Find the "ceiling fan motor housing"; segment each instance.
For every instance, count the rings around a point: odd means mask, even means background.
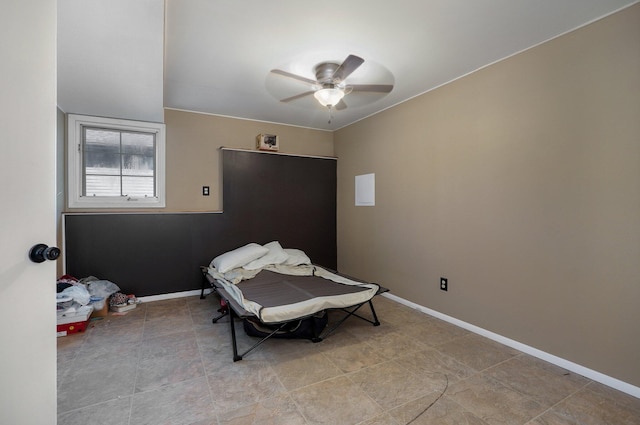
[[[340,83],[339,75],[334,78],[335,71],[339,68],[339,64],[328,62],[318,64],[315,69],[316,75],[316,79],[324,88],[325,84],[331,84],[332,85]]]

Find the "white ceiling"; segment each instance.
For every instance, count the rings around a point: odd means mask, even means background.
[[[384,1],[359,0],[314,2],[298,0],[58,0],[58,105],[64,112],[161,122],[164,107],[329,130],[338,129],[509,56],[586,24],[636,2],[632,0],[406,0]],[[323,61],[342,62],[351,53],[366,60],[346,81],[352,84],[394,84],[394,89],[387,95],[351,93],[343,99],[349,108],[334,112],[330,125],[328,109],[321,107],[312,96],[283,104],[280,99],[310,90],[310,85],[270,73],[276,67],[314,80],[314,66]]]

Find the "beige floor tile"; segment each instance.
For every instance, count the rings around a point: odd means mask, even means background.
[[[144,339],[149,339],[164,335],[174,333],[191,331],[193,328],[193,322],[190,314],[182,314],[171,316],[155,318],[151,320],[145,320],[143,336]]]
[[[323,352],[322,348],[328,346],[323,341],[316,343],[306,339],[271,339],[266,341],[259,349],[264,358],[275,364],[282,361],[288,361],[306,357],[305,356],[319,354]]]
[[[392,361],[388,361],[361,370],[348,375],[349,379],[356,384],[370,397],[385,410],[391,409],[413,400],[420,398],[443,386],[442,378],[423,374],[415,373]]]
[[[206,309],[191,310],[190,313],[194,326],[193,327],[194,330],[206,330],[214,325],[212,321],[213,318],[218,316],[218,314],[212,306]],[[220,323],[215,324],[222,326],[229,319],[225,318],[220,319]]]
[[[200,351],[206,351],[212,349],[225,343],[230,346],[231,341],[229,325],[226,323],[220,323],[215,325],[211,324],[206,328],[194,328],[194,332],[197,344]],[[230,350],[227,354],[231,354]]]
[[[306,425],[306,421],[289,395],[281,395],[239,408],[219,413],[218,417],[220,425]]]
[[[398,325],[403,326],[407,323],[416,323],[428,319],[428,316],[418,310],[396,303],[395,301],[389,300],[383,297],[379,297],[374,300],[374,305],[377,313],[381,321],[384,321]]]
[[[87,331],[87,337],[83,349],[96,345],[101,346],[116,344],[136,344],[142,341],[143,330],[144,326],[144,315],[141,318],[134,321],[131,321],[126,324],[122,324],[117,321],[112,322],[108,321],[101,325]]]
[[[207,295],[206,294],[204,299],[200,299],[200,296],[190,297],[186,298],[186,305],[188,309],[192,312],[196,310],[204,310],[211,311],[216,310],[221,308],[220,302],[220,298],[217,294],[214,293]]]
[[[386,361],[386,357],[379,353],[369,345],[363,342],[359,343],[336,347],[326,351],[324,353],[340,370],[346,373],[353,372],[361,369],[370,366]]]
[[[604,399],[608,403],[612,403],[618,405],[627,410],[633,413],[636,417],[640,419],[640,398],[637,398],[617,390],[596,382],[592,382],[587,386],[587,390],[594,392],[598,397]]]
[[[581,376],[527,355],[521,355],[496,366],[485,371],[486,375],[494,378],[510,388],[528,396],[537,401],[546,408],[555,404],[588,384],[589,380]]]
[[[510,425],[523,424],[543,412],[544,408],[537,402],[521,393],[511,389],[499,382],[487,376],[480,374],[464,380],[451,384],[447,391],[447,396],[468,411],[472,413],[490,425]]]
[[[192,316],[188,308],[185,306],[178,310],[162,311],[164,310],[155,310],[151,307],[148,308],[145,319],[145,325],[153,324],[164,322],[179,322],[183,320],[188,322],[192,322],[191,317]]]
[[[89,370],[93,368],[115,368],[124,365],[130,365],[135,366],[139,359],[140,347],[140,343],[112,342],[102,344],[98,342],[84,345],[82,349],[76,357],[73,365],[74,369],[81,370]]]
[[[316,344],[319,351],[326,351],[338,347],[343,347],[358,344],[366,340],[367,337],[358,332],[349,332],[347,327],[340,327],[324,338],[321,342]],[[372,325],[371,328],[375,328]]]
[[[170,317],[174,317],[189,314],[188,301],[184,298],[177,299],[163,300],[146,304],[147,306],[147,320],[152,320],[157,318]]]
[[[205,376],[203,364],[198,354],[190,356],[181,355],[152,358],[148,360],[140,361],[137,368],[135,390],[137,392],[143,392],[159,388],[163,386],[190,380],[196,378]]]
[[[85,425],[89,424],[96,425],[119,425],[128,424],[131,410],[131,397],[125,397],[93,405],[66,413],[58,414],[57,421],[57,425]]]
[[[200,420],[198,420],[189,424],[190,425],[219,425],[219,423],[217,417],[211,417],[206,419]]]
[[[382,409],[357,385],[344,376],[340,376],[292,391],[291,396],[306,419],[308,424],[353,425],[375,417],[383,413]]]
[[[191,425],[197,422],[214,423],[215,412],[207,383],[205,378],[198,378],[193,380],[182,382],[155,390],[133,395],[130,424],[138,425]]]
[[[366,340],[372,337],[390,332],[393,326],[391,323],[380,321],[380,325],[376,326],[364,320],[355,317],[351,317],[344,322],[336,329],[335,333],[342,333],[346,332],[360,340]],[[333,333],[326,338],[331,341]]]
[[[206,374],[209,375],[218,373],[226,368],[229,364],[233,363],[232,356],[232,350],[231,343],[225,343],[221,344],[212,344],[208,346],[199,348],[200,355],[202,360],[204,369]],[[255,356],[253,360],[256,360]]]
[[[458,338],[438,346],[437,349],[443,353],[452,357],[477,371],[481,371],[511,358],[520,354],[519,351],[493,341],[478,335],[471,334]]]
[[[68,372],[72,369],[74,361],[81,349],[86,339],[86,332],[83,333],[73,334],[57,338],[57,384],[60,385]]]
[[[414,353],[408,353],[395,360],[404,367],[417,374],[425,374],[430,376],[436,380],[448,380],[449,383],[453,383],[459,380],[468,378],[476,373],[474,370],[451,357],[446,355],[435,349],[428,349]]]
[[[607,425],[611,424],[620,425],[640,425],[640,400],[624,394],[620,394],[599,384],[592,384],[564,400],[534,420],[529,425]]]
[[[57,360],[57,387],[59,388],[66,376],[73,367],[73,363],[74,357],[62,358],[59,356]]]
[[[392,417],[388,413],[385,413],[359,423],[356,425],[405,425],[405,423],[398,422]]]
[[[86,339],[87,335],[86,331],[82,333],[72,334],[62,337],[57,337],[57,352],[58,356],[74,356],[82,346]]]
[[[324,354],[320,353],[313,354],[309,353],[303,356],[293,356],[273,364],[273,368],[282,383],[287,390],[291,390],[332,378],[342,374],[339,368],[327,358]]]
[[[427,318],[413,323],[409,326],[403,326],[401,332],[410,337],[414,340],[432,347],[436,347],[455,339],[470,334],[464,329],[435,318],[429,318],[429,316],[423,315]]]
[[[192,425],[249,424],[307,425],[316,424],[349,425],[450,425],[523,425],[640,425],[640,400],[483,338],[383,297],[377,297],[374,304],[382,326],[376,326],[353,317],[318,344],[305,340],[270,339],[237,362],[233,361],[228,316],[213,324],[210,319],[217,314],[218,302],[213,296],[203,300],[196,297],[139,304],[136,309],[121,316],[111,313],[104,319],[92,322],[87,332],[58,339],[58,423],[62,425],[89,424],[103,425],[186,424]],[[243,352],[260,339],[245,335],[241,321],[235,321],[239,351]],[[334,324],[338,315],[329,316]],[[361,312],[368,314],[366,305]]]
[[[193,357],[198,355],[198,344],[195,331],[190,330],[173,333],[159,336],[154,338],[146,339],[140,344],[140,361],[146,361],[157,358],[161,358],[167,356],[176,356],[180,355],[184,357]]]
[[[220,410],[229,410],[251,404],[283,394],[286,390],[267,361],[261,360],[249,359],[229,364],[225,367],[208,374],[208,380],[215,406]]]
[[[145,304],[139,304],[134,308],[126,312],[120,312],[108,311],[107,315],[99,318],[92,318],[90,321],[91,329],[109,328],[131,326],[142,326],[146,317],[147,305]]]
[[[62,413],[98,403],[132,395],[135,381],[135,364],[124,364],[117,367],[110,365],[106,368],[96,367],[87,369],[83,368],[74,368],[68,372],[63,382],[58,388],[58,412]]]
[[[397,325],[386,326],[387,331],[371,335],[366,339],[366,343],[373,347],[382,355],[387,358],[393,359],[405,355],[419,351],[425,350],[428,346],[419,342],[403,333],[399,331]],[[384,328],[383,324],[380,328]]]
[[[391,414],[399,424],[425,425],[488,425],[484,421],[454,402],[441,392],[433,392],[426,396],[408,403],[391,411]]]

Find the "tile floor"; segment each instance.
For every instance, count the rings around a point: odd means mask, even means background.
[[[640,400],[486,339],[382,297],[376,297],[374,303],[382,324],[378,327],[354,318],[347,320],[340,329],[319,344],[303,340],[270,340],[238,362],[232,362],[228,318],[212,325],[211,318],[218,307],[215,295],[204,300],[195,297],[145,303],[123,316],[112,316],[93,322],[85,333],[58,338],[58,425],[171,425],[320,424],[343,425],[495,424],[557,425],[640,424]],[[246,348],[253,340],[238,327],[239,344]]]

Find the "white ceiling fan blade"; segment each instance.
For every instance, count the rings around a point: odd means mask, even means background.
[[[272,72],[272,73],[290,78],[306,83],[313,85],[317,85],[317,81],[309,79],[305,77],[290,73],[286,71],[278,69],[274,69],[270,71]]]
[[[333,78],[334,82],[338,82],[343,81],[365,61],[362,58],[354,55],[349,55],[341,65],[337,68],[333,74]]]
[[[347,106],[343,99],[341,99],[335,106],[334,108],[337,110],[343,110],[347,108]]]
[[[299,99],[306,96],[310,95],[314,93],[314,91],[309,91],[287,98],[279,100],[282,102],[288,102]]]

